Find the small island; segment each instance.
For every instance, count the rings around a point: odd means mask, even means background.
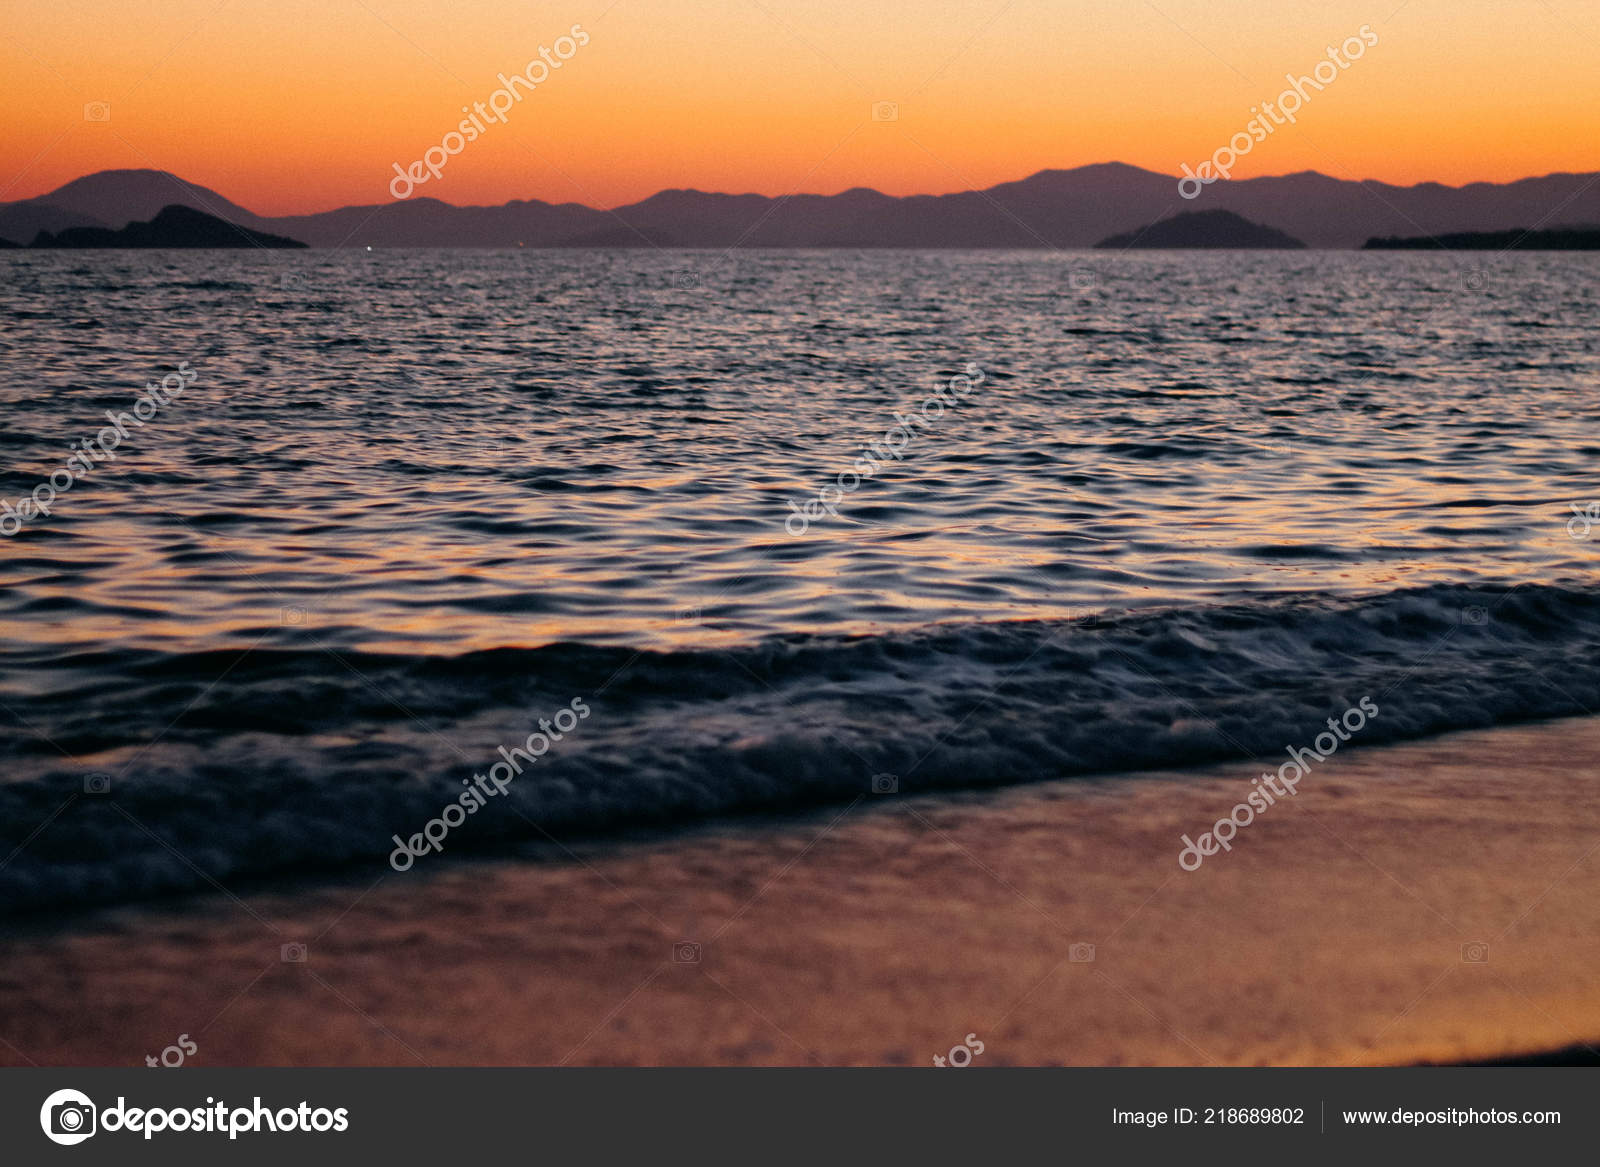
[[[1466,232],[1429,236],[1368,238],[1362,250],[1404,250],[1427,249],[1462,250],[1600,250],[1600,227],[1583,226],[1541,230],[1516,229],[1496,232]]]
[[[94,249],[99,248],[306,248],[308,244],[285,237],[249,230],[189,207],[169,204],[148,222],[133,222],[122,228],[82,227],[67,228],[55,233],[40,231],[31,243],[32,248]]]
[[[1254,223],[1231,211],[1211,210],[1183,213],[1127,233],[1112,236],[1096,244],[1097,249],[1163,248],[1224,249],[1305,249],[1305,243],[1271,227]]]

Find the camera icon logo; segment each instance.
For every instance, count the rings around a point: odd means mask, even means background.
[[[1461,958],[1463,963],[1487,963],[1489,959],[1489,945],[1484,942],[1470,942],[1463,945],[1461,951]]]
[[[40,1112],[41,1127],[48,1138],[59,1145],[76,1145],[94,1135],[97,1129],[97,1107],[87,1096],[76,1090],[64,1089],[53,1092],[45,1101]]]
[[[1069,273],[1068,281],[1069,287],[1074,290],[1083,291],[1091,290],[1097,285],[1098,279],[1097,273],[1092,270],[1078,269]]]
[[[881,795],[898,793],[898,779],[896,775],[887,773],[882,773],[871,776],[870,784],[871,793]]]
[[[111,116],[109,103],[103,102],[90,102],[83,105],[83,118],[86,122],[97,123],[109,122]]]
[[[673,945],[673,959],[676,963],[689,964],[697,964],[701,962],[702,952],[702,947],[699,943],[683,941]]]
[[[683,289],[690,289],[700,287],[701,278],[697,271],[685,270],[673,273],[673,281],[676,287]]]
[[[307,614],[306,609],[299,607],[284,607],[281,611],[281,624],[285,626],[302,626],[306,624]]]
[[[1068,955],[1069,962],[1076,963],[1090,963],[1096,961],[1096,948],[1094,944],[1081,942],[1072,944],[1069,948]]]
[[[307,280],[302,273],[295,271],[280,273],[279,281],[281,290],[288,292],[302,290],[307,286]]]
[[[108,794],[111,786],[111,777],[103,773],[95,773],[85,776],[83,785],[84,793],[90,795],[103,795]]]
[[[871,119],[876,122],[893,122],[898,120],[899,107],[896,102],[888,101],[878,101],[871,106]]]
[[[1487,609],[1477,606],[1473,606],[1462,609],[1461,620],[1464,625],[1482,626],[1487,624],[1489,616]]]
[[[1476,292],[1484,291],[1489,285],[1489,274],[1481,269],[1472,269],[1463,273],[1461,282],[1465,290]]]
[[[307,959],[307,946],[303,943],[294,942],[282,945],[280,951],[281,961],[285,963],[304,963]]]

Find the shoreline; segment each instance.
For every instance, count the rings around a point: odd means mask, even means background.
[[[0,939],[0,1064],[137,1065],[188,1033],[202,1065],[743,1064],[928,1065],[973,1033],[985,1046],[973,1065],[1370,1065],[1418,1063],[1572,1064],[1596,1056],[1583,1044],[1600,1029],[1600,905],[1590,893],[1600,840],[1600,717],[1459,733],[1418,742],[1341,751],[1195,873],[1179,869],[1180,839],[1222,816],[1261,767],[1248,762],[949,795],[863,797],[849,807],[773,820],[714,824],[674,837],[572,845],[570,857],[452,859],[428,871],[194,896],[15,922]]]

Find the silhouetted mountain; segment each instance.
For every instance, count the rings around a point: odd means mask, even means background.
[[[78,226],[119,228],[135,221],[151,221],[163,209],[172,205],[189,207],[254,230],[266,230],[265,221],[216,192],[188,182],[169,172],[145,169],[105,170],[76,179],[40,197],[6,205],[0,212],[0,224],[6,223],[6,213],[25,207],[46,207],[59,219],[56,224],[41,223],[37,229],[55,231]]]
[[[1600,227],[1575,227],[1545,231],[1533,231],[1518,229],[1512,231],[1462,233],[1434,236],[1372,238],[1363,245],[1365,250],[1416,250],[1420,249],[1473,250],[1600,250]]]
[[[1304,243],[1270,227],[1253,223],[1230,211],[1213,210],[1185,213],[1145,226],[1133,232],[1108,237],[1095,245],[1097,249],[1164,248],[1216,249],[1304,249]]]
[[[150,222],[134,222],[119,230],[97,227],[74,227],[56,233],[40,232],[30,246],[36,248],[304,248],[306,243],[276,235],[248,230],[208,214],[184,206],[172,205],[161,209]]]
[[[74,227],[103,227],[107,225],[99,220],[55,207],[51,205],[30,200],[6,205],[0,208],[0,237],[17,241],[19,246],[25,241],[33,239],[42,231],[55,232]]]
[[[20,247],[20,245],[4,238],[0,238],[0,250],[9,249],[16,249]]]
[[[314,247],[364,246],[409,247],[450,246],[558,246],[572,238],[615,222],[609,214],[575,204],[554,205],[535,200],[516,200],[498,207],[456,207],[428,197],[404,201],[345,208],[329,212],[264,220],[272,229],[304,240]]]
[[[45,195],[0,207],[0,237],[10,216],[53,215],[59,221],[35,230],[126,224],[130,214],[149,216],[160,204],[189,206],[253,230],[284,234],[316,246],[738,247],[1078,248],[1186,213],[1226,210],[1255,223],[1267,223],[1314,247],[1358,247],[1371,238],[1511,230],[1527,223],[1542,226],[1559,211],[1563,222],[1600,221],[1600,175],[1555,174],[1506,184],[1476,183],[1454,189],[1431,182],[1409,187],[1339,180],[1312,172],[1212,184],[1191,202],[1179,197],[1176,178],[1117,162],[1050,171],[983,190],[933,196],[893,197],[859,187],[836,195],[761,196],[670,190],[613,210],[521,199],[494,207],[458,207],[425,197],[273,219],[254,215],[212,191],[159,171],[107,171],[77,180]],[[99,221],[69,221],[75,214]],[[11,238],[30,237],[12,228]]]

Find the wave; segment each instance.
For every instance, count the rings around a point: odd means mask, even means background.
[[[1266,756],[1309,743],[1334,718],[1369,696],[1381,711],[1351,742],[1353,747],[1600,709],[1600,591],[1583,586],[1429,586],[1356,599],[1311,594],[1232,605],[1106,614],[1083,620],[944,625],[851,638],[788,635],[730,649],[665,652],[571,643],[443,656],[366,653],[314,647],[181,653],[111,651],[37,660],[12,652],[0,672],[0,698],[20,727],[0,747],[9,775],[0,791],[0,901],[8,911],[119,901],[354,865],[386,873],[394,835],[411,836],[533,730],[578,697],[592,712],[448,837],[450,856],[550,837],[571,838],[873,798],[876,784],[910,794]]]

